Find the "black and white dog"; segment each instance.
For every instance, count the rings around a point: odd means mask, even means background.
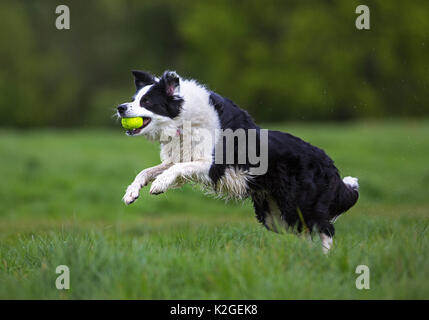
[[[216,194],[239,199],[251,198],[258,221],[268,229],[277,232],[281,228],[298,232],[319,232],[325,253],[331,248],[334,231],[333,224],[338,216],[353,206],[358,198],[358,178],[346,177],[342,180],[334,163],[322,150],[288,133],[261,129],[257,126],[247,112],[239,108],[230,100],[210,91],[195,81],[181,78],[174,72],[166,71],[160,79],[144,71],[133,71],[137,90],[132,102],[121,104],[117,109],[119,117],[143,117],[143,125],[139,128],[127,131],[128,136],[137,136],[142,135],[161,144],[161,164],[141,171],[127,189],[123,199],[126,204],[131,204],[137,199],[141,188],[151,182],[150,194],[159,194],[190,181],[201,185]],[[261,160],[265,154],[266,168],[258,173],[255,162],[251,160],[256,156]],[[224,132],[233,133],[232,148],[224,145],[228,137]],[[240,142],[235,132],[243,131],[245,140]],[[239,155],[244,151],[244,158]],[[255,153],[252,158],[251,151]]]

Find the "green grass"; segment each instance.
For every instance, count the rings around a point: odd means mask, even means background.
[[[336,222],[337,237],[329,257],[322,254],[318,238],[312,243],[291,234],[281,235],[266,231],[256,221],[250,203],[227,203],[209,198],[189,186],[158,196],[150,196],[146,187],[137,202],[126,208],[120,199],[126,187],[141,169],[158,163],[158,146],[139,138],[128,138],[120,131],[96,131],[68,130],[20,131],[0,130],[0,298],[63,299],[123,298],[162,299],[302,299],[350,299],[429,298],[429,244],[427,230],[429,219],[429,121],[410,121],[406,122],[374,122],[340,125],[273,125],[269,127],[291,132],[326,150],[336,162],[343,175],[357,176],[360,180],[361,197],[357,205]],[[71,290],[61,292],[55,288],[55,267],[66,264],[70,268]],[[356,290],[355,267],[365,263],[370,269],[370,290]]]

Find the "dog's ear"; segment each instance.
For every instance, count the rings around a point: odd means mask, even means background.
[[[132,70],[132,73],[135,79],[136,90],[137,89],[138,90],[145,86],[155,83],[155,77],[149,73],[145,72],[146,71]]]
[[[161,79],[164,82],[166,94],[169,96],[172,96],[178,93],[179,93],[180,79],[176,72],[172,71],[165,71]]]

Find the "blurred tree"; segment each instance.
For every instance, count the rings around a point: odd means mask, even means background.
[[[336,0],[280,1],[223,0],[206,2],[184,0],[134,1],[47,1],[3,0],[0,4],[0,113],[0,124],[18,127],[104,125],[115,124],[111,116],[116,105],[133,95],[133,86],[129,69],[144,69],[158,74],[167,69],[176,69],[182,76],[196,78],[221,94],[228,96],[249,111],[257,120],[270,121],[299,120],[341,120],[367,117],[420,116],[429,114],[429,96],[426,92],[429,84],[429,2],[422,0],[410,2],[388,1],[373,1],[368,4],[371,10],[371,31],[362,31],[355,28],[355,8],[361,2]],[[55,26],[55,7],[60,4],[69,5],[71,13],[71,30],[57,30]]]

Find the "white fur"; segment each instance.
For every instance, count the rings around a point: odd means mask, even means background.
[[[319,234],[322,244],[322,249],[325,254],[327,254],[331,248],[333,243],[333,239],[327,235],[323,233],[321,233]]]
[[[247,197],[247,182],[251,177],[248,171],[246,171],[239,169],[230,168],[226,168],[224,174],[219,181],[215,191],[227,197],[234,198],[239,200],[243,199]]]
[[[132,203],[139,197],[140,185],[141,184],[133,183],[132,184],[128,186],[125,194],[123,197],[123,199],[124,203],[128,205]]]
[[[354,190],[359,190],[358,178],[353,177],[349,176],[343,178],[343,182],[347,185]]]
[[[200,181],[204,190],[206,194],[226,201],[235,200],[243,200],[248,197],[248,192],[247,185],[249,180],[252,179],[252,175],[247,171],[241,169],[231,168],[226,168],[224,174],[219,180],[216,185],[213,185],[210,180],[206,183]]]
[[[153,181],[160,173],[169,168],[173,164],[169,163],[161,163],[160,165],[150,168],[144,170],[139,173],[131,185],[129,185],[123,198],[123,201],[128,205],[134,202],[138,198],[140,189],[145,186],[149,183]]]

